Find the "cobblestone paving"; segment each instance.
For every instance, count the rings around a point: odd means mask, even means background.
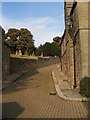
[[[3,92],[3,98],[2,96],[3,102],[3,117],[10,118],[87,118],[88,113],[87,108],[85,104],[81,102],[70,101],[66,101],[60,98],[56,95],[49,95],[49,92],[55,92],[55,90],[51,74],[51,70],[56,66],[54,65],[46,67],[42,68],[41,68],[35,71],[30,72],[25,75],[15,82],[9,87],[5,90]]]

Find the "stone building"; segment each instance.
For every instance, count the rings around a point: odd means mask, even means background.
[[[60,53],[62,54],[61,61],[61,68],[63,72],[67,75],[68,81],[71,85],[73,88],[73,86],[79,88],[79,84],[82,77],[86,76],[90,76],[90,66],[89,57],[90,57],[88,48],[90,47],[88,46],[90,29],[88,23],[89,25],[89,18],[88,7],[90,4],[87,3],[89,2],[84,3],[78,2],[69,3],[65,2],[65,30],[64,35],[63,35],[61,44],[60,44],[62,52]],[[69,26],[67,24],[67,19],[69,16],[71,20],[71,25],[69,29]]]
[[[68,80],[68,81],[71,85],[73,88],[74,80],[73,82],[74,76],[74,71],[73,73],[74,68],[73,63],[73,42],[72,38],[68,33],[68,29],[66,21],[67,18],[70,14],[72,8],[72,4],[74,3],[71,2],[65,2],[64,6],[65,20],[65,30],[63,35],[62,38],[60,46],[61,48],[61,68],[65,75],[67,76]]]
[[[8,45],[3,41],[5,41],[5,37],[4,36],[5,32],[2,28],[2,33],[0,31],[0,34],[2,34],[2,75],[3,78],[10,74],[10,49]]]

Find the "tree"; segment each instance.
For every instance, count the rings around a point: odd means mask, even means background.
[[[21,30],[20,28],[20,37],[18,41],[17,47],[20,48],[23,54],[25,53],[26,50],[28,55],[29,53],[29,55],[32,54],[34,49],[35,49],[34,44],[33,36],[29,30],[27,29],[22,28]]]
[[[42,52],[43,54],[43,45],[41,43],[39,47],[35,49],[35,54],[36,56],[40,56],[41,54]]]
[[[36,51],[37,54],[35,55],[41,55],[42,52],[44,56],[59,56],[60,55],[60,51],[59,44],[60,43],[54,42],[51,43],[47,42],[43,45],[41,45],[36,49],[37,53]]]
[[[51,47],[51,55],[54,56],[59,56],[60,55],[60,51],[59,44],[58,42],[52,42]]]
[[[11,52],[13,53],[17,52],[15,51],[20,49],[22,52],[22,54],[25,54],[25,52],[30,55],[31,54],[32,54],[35,48],[34,43],[33,36],[29,30],[25,28],[26,29],[22,28],[20,30],[13,28],[11,29],[9,29],[6,35],[6,42],[10,47],[11,45]]]
[[[10,28],[7,33],[8,34],[5,34],[6,41],[5,42],[9,45],[11,49],[11,53],[15,53],[16,52],[16,48],[19,35],[20,35],[20,31],[19,30],[14,28]]]
[[[43,54],[46,56],[51,56],[51,43],[47,42],[43,45]]]

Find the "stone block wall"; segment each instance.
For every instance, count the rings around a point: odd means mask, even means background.
[[[70,77],[70,71],[71,73],[70,69],[71,65],[70,67],[70,49],[69,40],[67,46],[66,59],[66,72],[68,79],[68,81],[71,85],[71,83],[70,80],[71,82]]]
[[[32,70],[33,69],[37,69],[41,67],[43,67],[54,64],[59,63],[60,63],[60,58],[58,57],[52,57],[48,58],[44,58],[34,59],[30,59],[16,58],[11,58],[11,65],[10,63],[11,67],[11,73],[16,73],[24,71]]]
[[[0,58],[2,58],[2,28],[0,26]],[[0,59],[0,90],[2,86],[2,59]]]
[[[8,47],[4,44],[3,46],[2,53],[2,73],[3,77],[10,74],[10,51]]]
[[[89,57],[88,50],[88,39],[89,41],[88,37],[89,33],[88,35],[89,28],[88,23],[89,23],[88,16],[89,18],[88,9],[88,2],[81,3],[80,1],[80,3],[78,2],[73,10],[72,16],[73,22],[73,34],[76,40],[75,49],[75,60],[76,76],[76,80],[77,88],[79,88],[80,81],[82,77],[89,76],[88,71],[89,64],[88,57]]]
[[[76,41],[75,46],[75,71],[74,75],[76,72],[76,75],[74,79],[76,79],[76,84],[78,89],[79,88],[79,84],[81,79],[81,51],[80,38],[79,25],[79,21],[80,17],[78,13],[78,7],[77,6],[78,2],[73,10],[72,14],[71,15],[73,22],[73,29],[72,27],[73,31],[73,36],[74,36],[73,40],[75,38]]]
[[[2,31],[2,76],[3,78],[10,74],[10,50],[8,46],[4,43],[5,37],[4,39],[4,35],[5,33],[3,29]]]
[[[90,60],[89,62],[88,59],[89,56],[88,51],[89,53],[88,48],[88,30],[80,30],[80,35],[81,49],[81,58],[82,72],[82,77],[87,76],[89,76],[88,69]]]
[[[73,12],[71,16],[73,20],[73,34],[75,37],[75,35],[79,29],[79,18],[80,16],[78,14],[78,8],[76,4],[75,10],[74,8]]]
[[[74,77],[74,69],[73,64],[74,66],[73,55],[73,43],[71,37],[66,33],[69,31],[65,31],[67,32],[63,34],[65,34],[63,38],[62,37],[61,48],[62,52],[61,53],[61,57],[62,55],[61,60],[62,72],[67,76],[68,80],[68,81],[72,87],[73,86],[73,82],[74,80],[73,81]]]
[[[88,32],[88,76],[90,76],[90,29]]]
[[[66,66],[67,68],[66,63],[66,54],[67,50],[66,41],[66,33],[65,31],[62,39],[61,48],[61,62],[62,70],[65,75],[67,75],[66,70]]]
[[[66,33],[63,39],[62,40],[61,44],[62,52],[61,62],[62,66],[62,71],[67,75],[68,81],[73,87],[74,83],[74,81],[76,77],[76,83],[78,89],[79,87],[80,81],[82,77],[89,76],[90,76],[90,49],[89,51],[90,46],[89,41],[90,43],[90,26],[89,24],[90,18],[89,14],[90,2],[77,2],[69,3],[71,2],[66,2],[65,4],[64,2],[65,24],[65,29]],[[69,14],[72,20],[72,25],[71,30],[67,27],[66,20]],[[74,70],[74,51],[73,53],[74,47],[73,40],[75,40],[75,71]],[[64,44],[66,41],[66,47]],[[64,49],[66,49],[65,53],[64,50]],[[74,76],[75,74],[75,77]]]
[[[65,21],[66,35],[66,46],[67,50],[66,55],[66,73],[68,80],[69,84],[72,86],[73,86],[74,76],[74,69],[73,64],[74,66],[73,53],[73,41],[72,37],[69,33],[68,27],[66,21],[68,20],[66,20],[68,16],[69,16],[73,5],[73,0],[72,2],[68,2],[66,3],[67,5],[65,6],[68,6],[64,9],[66,9],[66,14],[65,12],[66,16],[65,14],[66,18],[65,16]]]
[[[73,86],[74,74],[74,69],[73,64],[74,66],[73,52],[73,41],[70,35],[68,34],[66,38],[67,39],[67,43],[66,48],[67,48],[66,57],[66,72],[69,84],[72,86]]]
[[[81,50],[80,43],[80,39],[79,35],[80,37],[79,31],[76,36],[76,40],[75,51],[75,59],[76,73],[76,80],[77,88],[79,88],[80,80],[81,80],[81,76],[82,72],[81,74],[82,70],[81,72],[82,68],[81,63]]]
[[[89,29],[88,22],[89,24],[88,16],[89,18],[88,6],[88,2],[83,2],[85,3],[77,3],[77,5],[75,9],[74,10],[73,15],[74,16],[75,13],[76,15],[75,19],[74,17],[73,17],[74,27],[74,34],[76,38],[76,43],[75,52],[75,56],[76,60],[75,58],[76,70],[76,78],[77,86],[79,89],[79,84],[82,77],[89,76],[88,70],[89,66],[89,62],[88,58],[89,56],[88,52],[89,52],[88,48],[88,44],[89,38],[88,40],[89,33]]]
[[[88,23],[89,23],[88,19],[89,15],[88,8],[89,2],[78,2],[77,5],[78,14],[79,18],[79,26],[80,30],[82,28],[86,29],[84,28],[88,28]]]
[[[89,40],[90,42],[89,38],[90,39],[88,36],[89,36],[89,30],[90,32],[89,28],[90,30],[89,23],[89,11],[88,6],[90,6],[89,2],[84,2],[86,3],[79,3],[78,5],[78,9],[79,21],[80,35],[80,40],[81,50],[81,54],[82,68],[82,77],[87,76],[89,76],[88,70],[90,62],[88,59],[89,57],[88,42]]]

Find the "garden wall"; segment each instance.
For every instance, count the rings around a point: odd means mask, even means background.
[[[24,71],[33,70],[31,69],[36,69],[50,65],[58,63],[60,63],[60,61],[59,57],[49,57],[51,58],[46,58],[32,59],[16,58],[11,58],[11,73],[16,73]]]

